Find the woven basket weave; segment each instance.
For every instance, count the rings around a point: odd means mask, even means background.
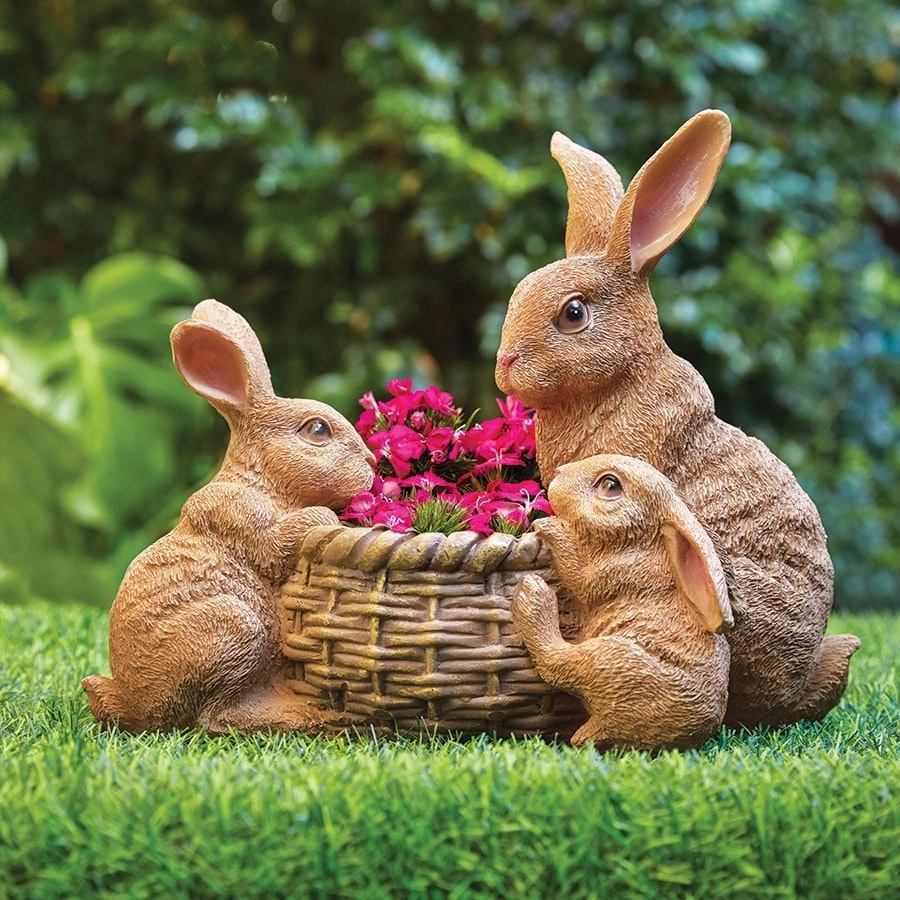
[[[534,534],[484,536],[471,532],[407,535],[374,529],[323,526],[312,529],[302,543],[298,568],[282,590],[283,650],[289,687],[317,707],[337,713],[338,724],[395,733],[439,732],[569,736],[587,718],[578,699],[548,686],[536,673],[511,619],[510,602],[519,579],[530,571],[556,584],[548,553]],[[563,634],[574,636],[578,624],[564,597],[560,597]]]

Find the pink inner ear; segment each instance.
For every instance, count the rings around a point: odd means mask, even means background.
[[[631,243],[634,255],[640,257],[655,255],[655,250],[668,248],[680,235],[684,213],[699,184],[696,176],[681,176],[686,180],[654,177],[648,172],[649,177],[641,185],[631,232]]]
[[[181,371],[190,385],[195,391],[211,400],[223,400],[234,405],[243,405],[247,399],[246,368],[238,350],[232,343],[215,332],[200,332],[193,335],[191,339],[181,342],[179,357]]]
[[[674,536],[675,543],[674,566],[677,578],[688,599],[698,611],[709,631],[715,631],[722,625],[723,617],[719,606],[717,592],[703,555],[696,545],[676,530]]]
[[[635,198],[630,238],[633,265],[638,272],[649,261],[654,262],[670,248],[691,225],[702,209],[713,187],[727,147],[729,133],[719,116],[704,116],[689,123],[658,151],[643,175]]]

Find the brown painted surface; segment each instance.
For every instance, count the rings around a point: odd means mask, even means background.
[[[833,571],[819,514],[788,468],[760,442],[716,417],[711,392],[698,372],[666,346],[647,280],[658,260],[692,224],[706,202],[730,143],[730,123],[722,111],[708,110],[688,121],[640,170],[623,195],[620,181],[607,160],[557,134],[551,146],[569,185],[570,213],[566,235],[567,258],[529,274],[512,293],[495,368],[498,387],[537,409],[536,433],[539,468],[549,478],[558,466],[602,452],[641,458],[669,477],[712,538],[726,574],[735,623],[729,638],[732,658],[727,723],[751,726],[820,718],[838,702],[846,685],[849,659],[860,643],[849,634],[822,638],[832,603]]]
[[[591,716],[572,738],[573,743],[593,742],[598,748],[637,748],[694,747],[708,740],[722,724],[728,696],[729,652],[727,641],[719,632],[729,630],[733,623],[725,576],[710,539],[666,477],[641,460],[613,455],[599,455],[561,467],[548,490],[557,516],[538,521],[535,528],[550,546],[561,583],[579,607],[584,624],[578,643],[567,643],[560,634],[555,591],[534,574],[524,578],[513,603],[513,615],[540,675],[550,684],[578,694]]]
[[[95,674],[82,681],[95,717],[129,731],[200,727],[210,730],[318,728],[323,717],[281,683],[279,590],[296,566],[301,539],[310,527],[338,522],[332,508],[341,508],[357,493],[371,486],[373,457],[351,424],[333,409],[316,401],[275,397],[262,347],[248,323],[231,309],[211,299],[198,304],[191,319],[177,324],[171,336],[175,365],[190,388],[205,398],[226,418],[232,433],[223,465],[212,481],[187,500],[176,528],[138,556],[128,568],[110,613],[110,661],[112,679]]]

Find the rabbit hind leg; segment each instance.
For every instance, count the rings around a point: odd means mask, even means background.
[[[573,735],[572,744],[579,745],[590,742],[598,749],[608,748],[652,750],[697,747],[712,737],[722,724],[727,697],[727,655],[711,651],[705,664],[695,670],[682,669],[655,657],[635,642],[620,636],[602,636],[572,647],[578,657],[569,664],[576,691],[591,714],[589,720]]]
[[[119,716],[118,727],[131,731],[160,731],[195,727],[240,701],[244,695],[269,680],[278,660],[279,636],[277,622],[267,623],[242,600],[232,595],[218,595],[188,602],[140,640],[123,641],[116,654],[113,684],[119,684],[119,694],[127,700],[127,715]]]
[[[212,663],[206,676],[195,680],[209,689],[192,723],[213,735],[231,731],[321,731],[325,723],[325,716],[277,680],[280,656],[280,632],[276,623],[265,624],[242,602],[230,597],[218,597],[209,603],[208,610],[192,607],[201,621],[196,622],[195,632],[203,630],[209,650],[202,655]],[[208,621],[211,613],[215,622]]]
[[[256,686],[233,704],[222,710],[202,714],[198,724],[211,734],[221,734],[231,730],[283,732],[289,731],[322,732],[327,724],[324,714],[285,688],[271,684]]]
[[[778,578],[747,557],[733,559],[733,568],[741,599],[735,609],[735,627],[727,636],[731,651],[731,669],[728,706],[725,721],[728,726],[753,728],[759,725],[779,726],[801,700],[814,673],[827,618],[829,603],[813,603],[809,592],[797,589],[784,578]]]

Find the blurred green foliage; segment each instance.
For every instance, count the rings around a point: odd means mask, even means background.
[[[64,275],[37,275],[27,281],[21,294],[8,284],[0,288],[0,460],[0,597],[20,599],[31,596],[84,600],[112,596],[125,564],[171,522],[178,509],[159,509],[160,499],[184,493],[190,465],[178,458],[179,438],[185,436],[201,402],[187,391],[167,359],[167,333],[203,289],[198,276],[179,262],[136,254],[119,254],[91,268],[78,285]]]
[[[170,369],[165,332],[176,310],[208,293],[243,311],[261,333],[280,393],[311,393],[354,415],[354,398],[397,374],[438,382],[468,406],[493,406],[492,361],[508,296],[519,277],[563,254],[565,184],[547,149],[555,128],[605,154],[627,178],[690,114],[711,105],[730,113],[736,138],[707,211],[654,275],[653,287],[669,342],[706,374],[723,416],[765,439],[796,471],[819,505],[832,540],[839,605],[885,607],[900,603],[900,409],[900,325],[899,14],[887,0],[633,0],[629,3],[474,0],[367,2],[192,0],[43,0],[0,6],[0,232],[8,249],[8,281],[0,314],[0,529],[0,560],[19,591],[57,597],[94,594],[104,603],[130,552],[168,524],[182,497],[223,449],[225,429],[198,407]],[[96,299],[93,285],[106,269],[132,265],[115,298]],[[106,574],[88,587],[75,562]],[[69,567],[50,565],[62,547]]]

